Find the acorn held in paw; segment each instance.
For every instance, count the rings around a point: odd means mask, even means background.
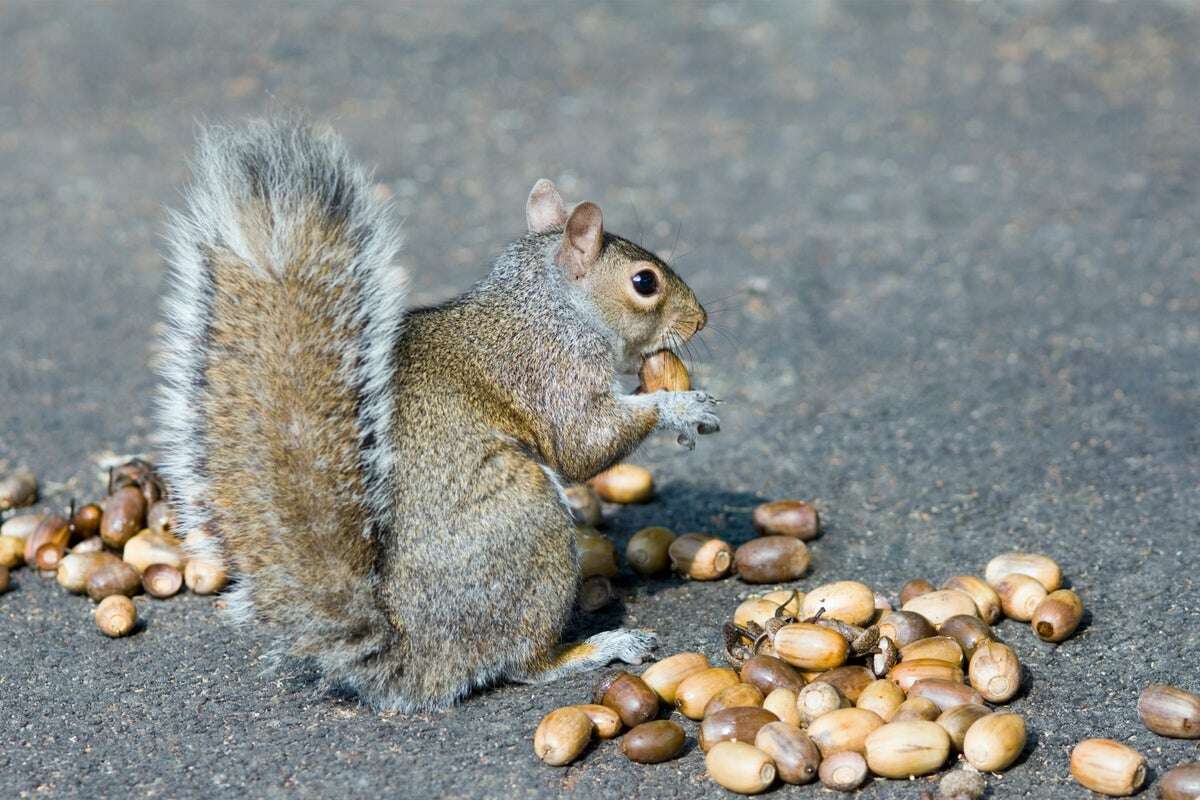
[[[648,393],[660,391],[687,391],[691,388],[689,376],[685,364],[670,350],[661,350],[643,359],[639,373],[642,391]]]

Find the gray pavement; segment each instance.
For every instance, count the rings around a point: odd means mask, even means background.
[[[644,523],[749,538],[748,509],[761,498],[814,498],[828,521],[804,586],[852,577],[894,593],[906,579],[979,571],[993,554],[1020,547],[1053,554],[1091,611],[1085,629],[1063,646],[1046,645],[1012,622],[999,628],[1029,666],[1027,689],[1011,706],[1028,718],[1032,745],[1020,765],[990,782],[992,797],[1083,798],[1066,768],[1069,746],[1085,736],[1114,736],[1145,752],[1155,774],[1198,753],[1195,743],[1161,740],[1139,726],[1133,703],[1151,680],[1200,689],[1200,494],[1200,48],[1200,10],[1184,3],[426,4],[0,3],[0,468],[26,462],[49,480],[49,501],[98,497],[97,458],[149,450],[163,207],[176,204],[196,121],[302,109],[337,126],[403,212],[418,303],[465,289],[506,239],[520,232],[524,194],[538,176],[555,178],[569,198],[600,201],[609,225],[668,253],[709,305],[715,329],[697,350],[696,382],[727,399],[723,431],[687,455],[668,440],[649,443],[636,458],[656,470],[661,498],[647,507],[612,509],[609,529],[619,542]],[[260,636],[223,625],[212,598],[138,599],[145,629],[125,640],[105,641],[92,626],[90,604],[23,570],[0,601],[0,797],[693,797],[725,794],[706,779],[700,750],[660,766],[635,766],[606,743],[566,770],[544,767],[531,756],[531,734],[543,712],[588,696],[591,677],[491,691],[441,715],[391,716],[316,694],[304,675],[265,673]],[[665,653],[695,647],[717,655],[716,628],[750,587],[733,580],[705,585],[623,578],[621,609],[581,622],[581,630],[624,622],[658,629]],[[929,783],[874,781],[860,796],[914,798]],[[831,796],[806,786],[775,790],[773,797]]]

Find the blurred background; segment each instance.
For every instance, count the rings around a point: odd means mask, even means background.
[[[507,240],[523,232],[523,200],[537,177],[554,178],[569,201],[598,201],[609,227],[664,253],[709,306],[713,329],[696,348],[695,382],[727,400],[722,432],[686,455],[665,437],[640,452],[662,486],[659,504],[619,511],[610,528],[618,542],[643,523],[717,532],[738,543],[751,535],[747,509],[763,498],[797,496],[818,502],[828,531],[814,546],[814,582],[853,577],[893,591],[906,579],[977,571],[992,554],[1021,547],[1054,554],[1093,612],[1091,625],[1060,649],[1011,633],[1035,678],[1017,704],[1034,731],[1032,753],[998,785],[996,797],[1085,796],[1066,778],[1066,748],[1083,735],[1143,736],[1132,703],[1144,683],[1193,675],[1200,625],[1196,562],[1200,339],[1200,8],[1187,2],[343,3],[0,2],[0,469],[28,463],[46,478],[48,503],[100,493],[97,461],[109,453],[149,453],[164,209],[178,205],[197,124],[300,111],[339,130],[403,217],[417,302],[433,302],[468,288]],[[527,741],[543,712],[586,695],[591,678],[498,690],[442,716],[385,719],[286,678],[263,677],[255,633],[223,627],[203,597],[155,604],[139,637],[98,642],[86,604],[26,574],[0,604],[0,719],[0,787],[11,791],[209,794],[237,787],[259,795],[351,793],[607,796],[634,785],[659,798],[709,791],[699,753],[650,771],[605,748],[565,774],[533,764]],[[734,581],[695,587],[670,579],[643,584],[626,576],[621,620],[658,628],[667,651],[716,648],[715,628],[748,588]],[[1177,743],[1141,738],[1156,770],[1183,759]],[[865,796],[913,796],[918,790],[877,781]]]

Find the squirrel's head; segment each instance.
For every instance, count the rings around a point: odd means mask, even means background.
[[[543,179],[536,183],[527,200],[526,215],[530,233],[559,235],[554,264],[561,271],[576,306],[594,318],[610,335],[623,368],[636,371],[641,357],[662,349],[677,349],[705,326],[708,315],[689,286],[660,258],[632,242],[604,231],[601,208],[590,202],[579,203],[569,214],[553,182]]]

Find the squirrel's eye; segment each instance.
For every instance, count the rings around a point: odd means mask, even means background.
[[[657,291],[658,283],[655,273],[651,270],[643,270],[632,276],[632,283],[635,290],[639,295],[646,297],[652,296]]]

